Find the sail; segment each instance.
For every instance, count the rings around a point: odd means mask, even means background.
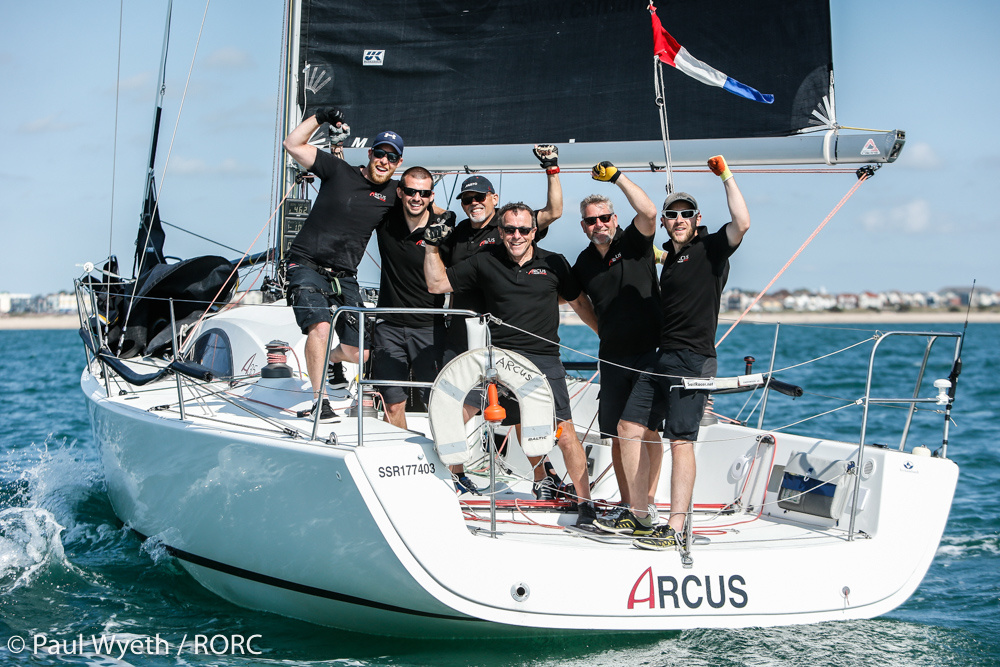
[[[302,0],[297,91],[300,108],[341,107],[354,131],[348,148],[365,148],[379,131],[390,129],[405,137],[409,162],[455,167],[526,166],[522,146],[538,143],[559,143],[563,165],[593,165],[591,152],[624,164],[663,163],[662,137],[654,84],[654,45],[649,12],[642,0],[411,0],[395,3],[336,0]],[[770,146],[791,146],[780,151],[809,152],[809,162],[825,161],[822,135],[804,138],[801,132],[833,127],[832,53],[829,6],[827,0],[689,1],[665,3],[657,12],[665,28],[688,49],[732,77],[775,95],[773,104],[754,104],[674,71],[667,72],[665,98],[674,164],[685,164],[686,143],[698,144],[694,163],[704,163],[705,148],[726,140],[758,139],[745,150],[725,150],[734,164],[796,162],[779,154],[769,156]],[[889,157],[885,137],[875,137],[881,160]],[[826,156],[841,157],[827,145]],[[774,143],[773,138],[790,138],[792,142]],[[878,160],[870,155],[856,161]]]

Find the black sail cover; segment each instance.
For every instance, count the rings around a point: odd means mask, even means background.
[[[343,109],[352,129],[355,147],[389,128],[403,135],[407,146],[441,146],[661,140],[661,130],[655,98],[652,27],[645,0],[302,0],[299,102],[309,110],[332,105]],[[692,55],[736,80],[775,97],[773,105],[752,102],[695,80],[664,64],[670,140],[786,136],[818,124],[812,112],[821,109],[831,86],[832,56],[829,3],[824,0],[676,0],[661,2],[656,11],[666,29]]]

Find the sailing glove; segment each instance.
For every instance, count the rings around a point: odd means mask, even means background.
[[[316,110],[314,115],[319,124],[328,123],[333,126],[344,121],[344,116],[342,111],[337,108],[321,108]]]
[[[350,126],[346,123],[341,123],[339,127],[332,124],[329,127],[330,144],[333,146],[343,145],[350,136],[351,134]]]
[[[558,168],[558,148],[554,145],[535,145],[533,151],[534,155],[540,160],[540,166],[549,173],[559,173]]]
[[[450,235],[454,228],[455,221],[456,217],[454,212],[450,211],[446,211],[438,216],[433,216],[428,224],[424,229],[423,238],[426,244],[437,247]]]
[[[599,181],[608,182],[614,184],[620,175],[620,171],[609,161],[603,161],[593,167],[592,178]]]
[[[720,177],[723,182],[733,177],[729,169],[724,157],[721,154],[708,159],[707,163],[712,172]]]

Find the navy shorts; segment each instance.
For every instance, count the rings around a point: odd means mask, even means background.
[[[609,358],[600,362],[599,425],[602,437],[617,437],[617,425],[622,416],[634,386],[644,372],[653,371],[658,354],[654,349],[642,354],[623,357]],[[655,418],[647,426],[652,430],[659,430],[663,418]],[[665,413],[666,406],[661,404],[652,411],[652,415]]]
[[[570,421],[572,417],[565,370],[558,355],[541,355],[518,352],[534,364],[548,380],[552,391],[557,422]],[[508,415],[502,424],[517,423],[520,421],[512,421],[512,410],[517,408],[516,399],[512,396],[501,390],[499,403],[507,410]],[[481,406],[483,399],[481,391],[473,390],[466,399],[466,405]]]
[[[678,388],[681,377],[714,377],[717,372],[717,358],[702,355],[687,349],[659,351],[653,370],[656,375],[643,375],[636,383],[620,419],[646,425],[665,418],[664,437],[673,440],[685,440],[692,441],[696,439],[708,397],[708,392]],[[660,412],[665,404],[665,412]]]
[[[410,380],[411,369],[414,381],[433,382],[441,368],[445,332],[443,324],[414,327],[395,324],[380,320],[375,325],[372,376],[379,380]],[[379,389],[386,403],[392,404],[405,402],[410,388],[393,385],[380,385]],[[419,389],[425,405],[427,403],[429,389]]]
[[[359,288],[356,278],[352,276],[339,277],[334,282],[313,269],[293,262],[289,262],[287,275],[288,283],[288,302],[293,308],[296,321],[303,334],[307,334],[309,328],[315,324],[330,321],[330,306],[355,307],[361,305]],[[341,343],[358,348],[360,340],[357,315],[353,313],[342,313],[337,321],[336,331]]]

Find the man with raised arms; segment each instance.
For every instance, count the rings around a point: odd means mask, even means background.
[[[663,204],[661,220],[670,238],[660,279],[662,322],[654,374],[644,374],[635,385],[626,405],[618,431],[623,441],[641,439],[648,424],[665,416],[664,436],[670,440],[672,463],[669,523],[654,528],[652,534],[633,540],[635,546],[648,549],[666,549],[683,545],[682,534],[691,502],[696,473],[696,463],[693,448],[708,396],[702,391],[680,388],[683,377],[714,377],[717,371],[715,340],[721,297],[729,269],[729,258],[737,249],[750,226],[750,217],[745,201],[723,157],[716,156],[708,160],[709,168],[723,180],[731,220],[713,233],[699,225],[702,218],[695,197],[683,192],[675,192],[667,196]],[[636,479],[629,488],[641,488],[642,479]],[[658,407],[665,400],[665,415]]]
[[[591,242],[579,255],[572,269],[593,303],[598,322],[600,368],[599,426],[602,436],[612,436],[612,459],[621,496],[621,505],[595,524],[604,530],[641,536],[651,534],[655,511],[654,496],[659,477],[663,451],[657,423],[648,423],[638,439],[623,440],[618,434],[618,425],[631,390],[643,371],[650,371],[654,365],[661,324],[659,287],[654,257],[654,237],[656,229],[657,208],[645,193],[610,162],[602,162],[594,167],[592,176],[595,180],[618,185],[636,214],[628,227],[621,230],[611,199],[601,194],[588,195],[580,204],[582,230]]]
[[[423,167],[415,166],[404,171],[396,192],[399,202],[375,232],[382,261],[378,307],[383,308],[442,308],[444,296],[429,293],[423,270],[424,256],[424,229],[432,218],[438,222],[454,220],[454,213],[449,211],[438,217],[431,209],[434,199],[432,174]],[[382,313],[375,325],[372,376],[384,380],[409,380],[411,368],[415,381],[433,382],[440,370],[444,345],[444,328],[442,315],[409,313]],[[407,427],[405,413],[407,389],[396,385],[379,387],[385,403],[385,421],[401,428]],[[427,390],[423,388],[424,403],[427,401]]]
[[[560,300],[567,301],[586,323],[596,330],[597,323],[590,300],[581,290],[565,256],[538,248],[534,243],[537,230],[534,210],[519,202],[506,205],[497,214],[502,245],[489,252],[481,252],[447,269],[442,261],[437,246],[450,230],[443,225],[428,225],[425,234],[425,274],[430,292],[468,291],[478,287],[482,292],[486,310],[511,326],[490,324],[493,345],[520,353],[533,363],[548,379],[552,389],[560,437],[558,443],[578,497],[578,525],[590,524],[597,515],[590,499],[586,456],[573,426],[564,368],[559,358],[558,333]],[[534,478],[537,483],[545,476],[540,457],[528,457],[534,468]]]
[[[330,421],[336,417],[325,396],[322,384],[324,358],[330,342],[329,307],[334,306],[358,306],[361,302],[356,276],[358,266],[373,231],[385,218],[395,203],[397,182],[391,177],[402,162],[403,141],[395,132],[387,131],[376,135],[366,166],[354,167],[310,144],[309,139],[323,122],[339,127],[345,118],[339,109],[320,109],[297,126],[283,142],[285,149],[303,168],[312,172],[321,179],[321,185],[313,208],[289,249],[288,258],[288,301],[293,308],[298,326],[307,337],[305,348],[306,363],[321,421]],[[330,362],[358,361],[359,330],[357,317],[346,313],[338,319],[337,328],[340,344],[331,351]]]

